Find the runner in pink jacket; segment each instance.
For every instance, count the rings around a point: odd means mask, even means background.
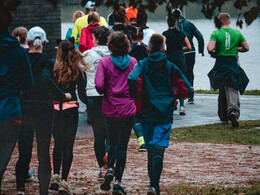
[[[127,147],[134,121],[134,116],[136,112],[136,109],[134,101],[130,96],[128,83],[127,81],[129,73],[133,70],[134,66],[137,62],[135,58],[131,57],[128,54],[130,50],[130,42],[127,37],[121,32],[114,32],[109,36],[107,45],[112,54],[110,56],[106,56],[100,59],[97,68],[95,79],[95,85],[97,92],[104,95],[102,103],[102,111],[105,116],[105,120],[109,142],[108,157],[108,169],[104,178],[103,182],[100,186],[102,190],[109,191],[110,189],[110,185],[115,175],[115,182],[113,188],[113,194],[127,194],[121,182],[126,162]],[[113,170],[115,164],[115,174]]]

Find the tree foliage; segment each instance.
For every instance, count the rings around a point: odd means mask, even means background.
[[[129,6],[133,6],[139,9],[144,9],[149,11],[154,12],[158,6],[164,4],[168,13],[170,13],[173,8],[179,8],[182,10],[184,6],[188,5],[188,3],[195,2],[195,0],[129,0]],[[237,25],[242,29],[243,21],[243,16],[246,24],[249,25],[259,16],[260,10],[260,0],[257,0],[257,5],[243,12],[242,13],[242,9],[247,7],[250,0],[233,0],[234,2],[233,6],[237,9],[241,11],[238,15],[237,20]],[[205,17],[209,19],[213,18],[215,11],[221,12],[223,5],[228,2],[232,2],[232,0],[201,0],[201,4],[202,8],[201,11]],[[14,10],[20,4],[21,0],[0,0],[0,4],[6,4],[9,9]],[[123,0],[106,0],[105,3],[107,7],[114,7],[118,5]],[[63,0],[44,0],[50,3],[55,7],[58,3]],[[101,5],[103,1],[101,0],[95,0],[97,6]],[[86,0],[82,0],[82,6],[88,1]]]

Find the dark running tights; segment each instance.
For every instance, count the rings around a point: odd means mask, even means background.
[[[111,118],[105,117],[106,124],[108,135],[109,140],[108,161],[108,166],[109,168],[113,168],[116,161],[116,165],[115,178],[116,180],[121,181],[122,179],[123,174],[125,166],[127,154],[127,147],[134,121],[134,117],[120,118]]]
[[[163,168],[163,160],[165,148],[164,148],[160,146],[154,146],[152,150],[148,150],[148,172],[150,180],[150,187],[154,187],[156,190],[157,195],[161,194],[160,193],[160,189],[159,185],[161,173]]]
[[[67,180],[70,170],[73,159],[73,149],[75,137],[78,125],[78,108],[72,108],[61,111],[55,111],[54,115],[53,134],[55,145],[54,143],[53,158],[53,162],[54,174],[60,174],[61,164],[62,166],[62,179]]]

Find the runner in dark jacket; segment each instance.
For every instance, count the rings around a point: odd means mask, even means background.
[[[21,110],[19,99],[20,94],[31,89],[33,85],[33,81],[30,64],[26,51],[22,48],[16,38],[11,37],[11,35],[7,32],[0,32],[0,190],[1,188],[1,180],[5,170],[10,158],[17,139],[19,126],[20,126],[21,122],[22,115]]]
[[[196,53],[195,48],[193,42],[193,37],[195,36],[198,42],[198,52],[204,56],[204,41],[203,36],[193,23],[185,19],[182,15],[182,14],[181,10],[177,9],[174,9],[173,12],[174,17],[178,20],[177,26],[178,26],[180,30],[184,31],[190,43],[192,48],[190,51],[187,51],[183,54],[185,54],[186,65],[187,69],[186,74],[185,74],[188,80],[191,84],[193,87],[194,85],[194,75],[193,71],[195,62],[195,55]],[[194,97],[190,97],[192,98],[189,98],[188,103],[193,104],[194,102]]]

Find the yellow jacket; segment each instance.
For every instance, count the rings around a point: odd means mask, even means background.
[[[84,15],[86,16],[83,16],[77,19],[74,25],[72,32],[71,37],[74,37],[75,39],[75,44],[79,44],[80,37],[79,39],[78,35],[82,35],[81,34],[82,27],[83,28],[88,26],[88,15]],[[100,20],[99,25],[101,26],[103,26],[107,27],[108,26],[106,20],[101,16],[100,15]]]

